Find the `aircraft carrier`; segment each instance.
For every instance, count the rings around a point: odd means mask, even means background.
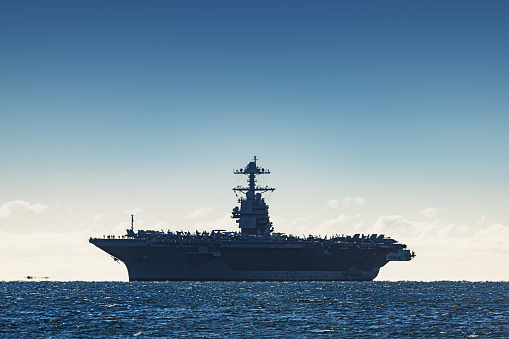
[[[233,188],[240,204],[233,209],[232,216],[239,225],[240,232],[229,232],[218,230],[197,232],[134,230],[134,216],[131,220],[131,227],[124,236],[104,236],[100,238],[90,238],[90,242],[112,256],[114,260],[123,262],[127,268],[130,281],[329,281],[370,281],[376,277],[380,269],[390,261],[410,261],[415,255],[406,246],[386,236],[377,234],[365,235],[356,234],[352,236],[301,237],[274,232],[268,211],[269,207],[262,196],[265,192],[274,191],[274,188],[257,186],[257,176],[270,174],[270,171],[258,166],[256,156],[245,168],[235,170],[234,174],[247,176],[248,185]]]

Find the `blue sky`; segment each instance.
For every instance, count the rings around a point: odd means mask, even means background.
[[[471,247],[480,240],[509,237],[508,193],[509,59],[507,1],[359,1],[244,1],[58,2],[17,1],[0,3],[0,115],[1,168],[0,231],[19,240],[38,232],[68,236],[118,231],[129,216],[124,210],[142,209],[137,219],[148,227],[190,227],[216,221],[235,227],[225,216],[236,203],[231,189],[236,183],[231,170],[245,165],[255,155],[273,172],[269,183],[277,188],[271,199],[271,212],[276,230],[306,232],[366,233],[380,228],[423,254],[405,268],[417,267],[420,272],[388,272],[384,279],[482,279],[485,273],[462,275],[463,265],[454,273],[429,273],[436,253],[446,253],[452,243],[448,237],[433,251],[424,239],[433,239],[452,226],[456,253],[477,253]],[[486,261],[509,255],[509,249],[493,241]],[[55,266],[53,276],[67,279],[112,278],[108,275],[63,276]],[[509,272],[498,272],[489,279],[509,279]],[[363,204],[346,204],[347,198],[362,197]],[[195,211],[207,212],[201,217],[184,218]],[[83,253],[91,254],[96,249],[85,243]],[[5,256],[24,257],[13,250]],[[17,278],[4,273],[5,280]],[[121,271],[114,278],[125,279]]]

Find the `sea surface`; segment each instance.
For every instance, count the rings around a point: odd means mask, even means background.
[[[22,281],[16,282],[0,282],[0,338],[153,338],[157,337],[252,338],[270,337],[275,338],[408,338],[509,338],[509,282],[295,282],[80,282]]]

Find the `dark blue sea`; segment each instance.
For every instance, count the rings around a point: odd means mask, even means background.
[[[304,338],[392,338],[404,337],[433,338],[509,338],[509,282],[252,282],[68,282],[32,281],[28,282],[0,282],[0,337],[11,338],[177,338],[181,337],[222,338],[268,337],[277,338],[293,337]]]

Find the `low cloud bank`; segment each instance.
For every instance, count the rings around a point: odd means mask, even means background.
[[[498,223],[494,223],[483,225],[476,223],[469,224],[463,223],[457,224],[438,220],[416,221],[407,219],[400,215],[380,216],[372,226],[367,228],[366,232],[389,235],[399,241],[407,244],[409,249],[415,251],[417,255],[415,259],[407,265],[400,263],[389,263],[386,268],[382,269],[381,279],[429,280],[470,280],[474,281],[495,280],[509,280],[509,251],[509,226]]]
[[[347,196],[349,197],[345,197],[341,200],[337,199],[328,200],[327,205],[327,206],[337,210],[340,205],[340,201],[341,202],[346,206],[355,205],[363,205],[365,202],[365,198],[361,197],[353,197]]]
[[[208,214],[213,211],[213,209],[209,207],[204,207],[199,209],[198,209],[186,215],[184,218],[189,219],[193,219],[201,217]]]
[[[473,280],[509,280],[509,226],[493,221],[486,215],[471,223],[458,223],[448,222],[434,218],[439,209],[429,208],[417,214],[416,220],[399,215],[381,215],[370,224],[366,224],[361,214],[345,214],[330,210],[330,216],[300,212],[292,221],[276,216],[271,217],[277,232],[285,232],[300,235],[324,235],[361,233],[368,234],[384,234],[408,245],[409,249],[416,252],[417,256],[410,262],[391,262],[382,268],[378,280]],[[0,231],[0,280],[17,280],[27,276],[47,276],[56,280],[127,280],[127,271],[124,265],[115,263],[110,256],[88,242],[89,237],[110,234],[112,230],[102,232],[85,230],[77,232],[37,232],[22,234]],[[181,228],[185,231],[221,229],[238,230],[230,214],[226,214],[208,222],[193,222],[192,226]],[[17,211],[10,206],[18,206],[23,211],[31,213],[42,211],[48,207],[14,202],[8,206],[2,205],[3,213]],[[131,224],[127,222],[121,222],[114,230],[123,233]],[[148,228],[166,230],[168,225],[164,220]],[[91,219],[90,227],[105,216],[98,214]],[[181,229],[172,225],[171,230],[175,231]]]
[[[314,214],[309,216],[302,214],[293,220],[288,220],[278,217],[272,218],[279,232],[285,232],[300,235],[328,235],[339,234],[352,235],[356,233],[366,234],[383,234],[407,245],[410,250],[414,251],[418,255],[410,262],[391,262],[381,269],[378,280],[420,280],[424,281],[443,280],[469,280],[473,281],[496,280],[509,281],[509,226],[491,220],[485,216],[471,223],[458,223],[448,222],[434,218],[439,213],[439,208],[427,208],[416,214],[420,217],[414,220],[398,215],[381,215],[371,224],[365,223],[362,215],[341,213],[327,218],[321,218]]]
[[[21,215],[29,213],[40,213],[49,208],[49,206],[38,203],[34,204],[29,204],[31,203],[21,200],[18,200],[5,203],[0,206],[0,218],[4,218],[11,217],[17,215]]]
[[[27,276],[48,277],[53,280],[127,280],[127,272],[124,265],[115,264],[111,257],[107,254],[88,242],[90,235],[99,236],[94,232],[88,231],[62,233],[46,232],[36,232],[28,234],[16,234],[0,231],[0,270],[0,280],[22,280]]]

